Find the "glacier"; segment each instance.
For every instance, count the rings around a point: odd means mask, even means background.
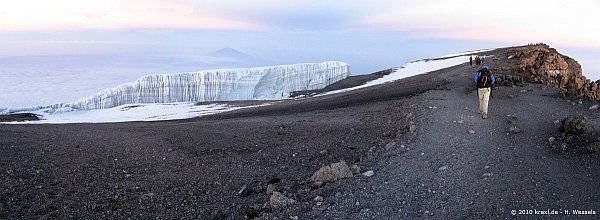
[[[148,80],[143,76],[140,80],[100,92],[94,96],[71,103],[59,104],[43,107],[39,106],[20,110],[6,109],[7,113],[33,113],[41,116],[41,121],[7,122],[11,124],[46,124],[69,123],[96,123],[138,121],[151,121],[181,119],[221,113],[242,108],[251,108],[274,104],[279,101],[270,101],[262,104],[247,106],[236,106],[224,104],[212,103],[198,105],[190,102],[131,104],[126,104],[111,108],[100,108],[83,111],[76,111],[75,107],[80,105],[80,108],[95,106],[89,99],[99,96],[111,97],[110,94],[117,94],[125,88],[133,89],[141,80],[147,84]],[[348,65],[342,62],[331,61],[318,64],[301,64],[271,67],[229,70],[208,70],[192,73],[186,73],[182,75],[202,75],[201,72],[224,73],[228,71],[239,73],[247,73],[255,71],[271,72],[278,68],[282,68],[292,72],[296,72],[317,66],[324,66],[314,73],[321,72],[320,77],[312,76],[314,79],[306,79],[306,74],[302,77],[305,81],[301,88],[310,89],[324,87],[328,84],[333,83],[338,78],[345,78],[349,74]],[[443,59],[425,59],[407,63],[401,68],[381,78],[373,80],[357,86],[331,91],[316,96],[321,96],[345,92],[388,83],[404,78],[462,64],[468,60],[468,55]],[[291,85],[274,84],[266,90],[263,82],[272,82],[278,80],[269,75],[270,80],[255,80],[250,84],[247,77],[245,86],[255,85],[244,94],[239,93],[222,93],[218,95],[211,91],[211,97],[233,97],[237,94],[241,97],[265,98],[274,99],[283,99],[287,98],[283,90]],[[328,73],[322,72],[327,68],[334,69]],[[157,78],[166,77],[166,75],[148,76]],[[284,82],[290,84],[300,84],[297,82]],[[243,74],[239,74],[238,78],[242,78]],[[296,89],[286,89],[292,92]],[[158,99],[149,99],[153,101],[158,101]],[[315,82],[314,78],[321,79]],[[268,75],[264,73],[260,75]],[[294,71],[288,69],[295,69]]]
[[[69,103],[52,105],[53,108],[61,108],[68,107],[78,110],[105,109],[128,104],[143,103],[207,102],[216,101],[251,100],[277,100],[288,98],[292,91],[321,89],[350,75],[350,69],[348,64],[340,61],[328,61],[320,63],[308,63],[250,68],[205,70],[197,72],[152,75],[144,76],[134,82],[123,84],[101,91],[94,95]]]

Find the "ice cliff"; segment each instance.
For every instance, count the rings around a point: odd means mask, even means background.
[[[346,78],[349,74],[349,64],[342,62],[334,61],[319,63],[309,63],[251,68],[206,70],[197,72],[153,75],[145,76],[134,82],[103,90],[95,95],[71,103],[60,105],[78,109],[103,109],[133,103],[161,103],[215,101],[246,100],[276,100],[289,97],[290,92],[295,91],[320,89],[335,82]]]

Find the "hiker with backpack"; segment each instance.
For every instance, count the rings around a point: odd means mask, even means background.
[[[474,77],[474,81],[477,87],[479,100],[479,112],[484,120],[488,118],[488,106],[491,90],[495,85],[495,78],[491,71],[487,66],[483,66],[479,71],[475,72]]]

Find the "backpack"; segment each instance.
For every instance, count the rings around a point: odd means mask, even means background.
[[[485,73],[488,71],[481,71],[477,81],[477,87],[480,88],[486,88],[491,87],[492,82],[491,81],[491,74]]]

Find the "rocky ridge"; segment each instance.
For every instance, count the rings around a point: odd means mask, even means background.
[[[591,100],[600,100],[600,80],[595,82],[588,79],[583,75],[581,65],[575,60],[559,53],[554,49],[545,44],[538,44],[525,46],[509,48],[506,50],[490,63],[490,65],[496,72],[503,73],[511,73],[516,76],[523,77],[527,82],[540,83],[558,88],[564,93],[570,95],[581,96]]]

